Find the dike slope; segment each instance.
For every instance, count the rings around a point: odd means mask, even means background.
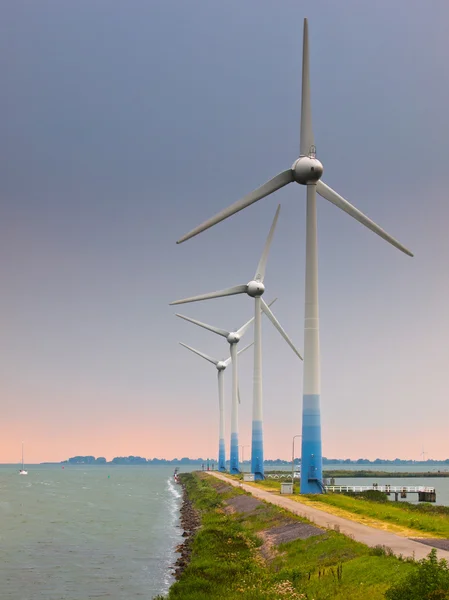
[[[232,479],[223,474],[210,471],[209,474],[235,487],[239,487],[255,497],[283,508],[314,523],[319,526],[329,529],[335,529],[347,536],[370,547],[381,546],[389,547],[395,555],[412,558],[419,560],[425,558],[429,553],[429,547],[426,543],[402,537],[398,535],[355,522],[348,519],[331,514],[288,498]],[[437,548],[437,554],[439,559],[443,558],[449,561],[449,551]]]

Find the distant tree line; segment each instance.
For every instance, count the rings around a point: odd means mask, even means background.
[[[134,465],[138,464],[159,465],[184,464],[201,464],[214,461],[211,459],[205,459],[201,458],[193,459],[186,457],[180,458],[182,459],[175,458],[171,460],[155,458],[151,459],[147,459],[143,457],[131,455],[127,457],[114,457],[111,461],[107,461],[104,457],[95,458],[94,456],[78,456],[72,457],[67,460],[61,462],[61,464],[117,464]]]
[[[215,458],[199,458],[193,459],[188,457],[184,457],[180,459],[176,458],[170,460],[162,458],[153,458],[149,459],[139,456],[117,457],[113,458],[112,461],[107,461],[105,457],[83,456],[76,456],[61,462],[61,464],[109,464],[132,465],[140,465],[144,464],[153,465],[175,465],[182,464],[199,465],[216,462]],[[356,460],[346,459],[329,459],[323,456],[323,465],[346,465],[350,464],[359,465],[404,465],[408,466],[413,465],[449,465],[449,458],[444,460],[436,460],[430,459],[423,461],[408,460],[396,458],[392,460],[382,459],[377,458],[373,461],[362,458]],[[280,459],[266,460],[263,463],[267,466],[291,465],[291,461]],[[295,464],[301,464],[300,458],[295,458]],[[251,463],[247,459],[244,463]]]

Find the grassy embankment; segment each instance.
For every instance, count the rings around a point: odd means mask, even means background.
[[[240,495],[249,496],[242,489],[230,487],[205,474],[182,474],[182,480],[196,509],[200,511],[202,526],[194,538],[190,562],[179,580],[170,588],[168,600],[233,600],[237,598],[257,600],[299,599],[330,600],[382,600],[386,590],[416,569],[416,564],[398,559],[382,548],[371,549],[335,531],[314,530],[313,536],[277,545],[270,544],[269,529],[281,525],[308,522],[278,507],[262,502],[254,510],[247,512],[230,512],[227,504]]]
[[[329,493],[321,495],[307,495],[303,496],[298,494],[289,497],[298,501],[340,516],[349,518],[356,521],[408,537],[432,537],[449,538],[449,507],[441,506],[428,503],[413,504],[405,502],[390,502],[385,495],[384,502],[375,502],[359,497],[354,497],[338,493]],[[250,485],[258,486],[275,491],[280,491],[280,482],[273,480],[264,480]],[[378,497],[383,495],[379,492]]]

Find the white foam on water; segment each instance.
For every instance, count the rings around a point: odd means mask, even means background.
[[[171,478],[166,482],[168,483],[168,487],[173,496],[178,499],[181,498],[182,495],[178,488],[177,490]]]
[[[182,493],[177,484],[176,485],[171,477],[167,481],[167,488],[169,492],[169,504],[171,533],[169,534],[173,545],[167,554],[165,560],[166,565],[165,569],[164,582],[165,587],[164,592],[168,591],[169,587],[173,584],[174,580],[173,574],[176,557],[175,547],[182,539],[180,529],[177,527],[180,515],[179,511],[181,503]]]

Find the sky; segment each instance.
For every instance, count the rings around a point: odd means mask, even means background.
[[[278,298],[273,311],[301,351],[303,347],[305,240],[305,189],[292,184],[180,246],[177,238],[292,164],[299,154],[300,89],[303,17],[309,18],[312,113],[317,154],[324,165],[323,180],[413,251],[415,258],[407,257],[324,200],[318,200],[323,456],[347,458],[421,458],[449,458],[449,308],[448,162],[449,140],[448,4],[446,0],[365,2],[236,0],[42,1],[4,0],[0,14],[0,462],[18,462],[23,440],[26,462],[59,461],[75,455],[167,457],[216,457],[219,448],[216,368],[180,346],[180,340],[219,359],[230,356],[226,340],[175,317],[172,300],[247,282],[252,279],[278,202],[281,211],[267,266],[265,299]],[[266,458],[291,458],[293,436],[301,433],[302,364],[264,317],[263,328],[264,437]],[[225,329],[237,328],[253,315],[253,300],[244,295],[177,307],[181,313]],[[240,443],[246,459],[251,452],[252,352],[241,355]],[[230,423],[230,370],[225,376],[227,443]]]

